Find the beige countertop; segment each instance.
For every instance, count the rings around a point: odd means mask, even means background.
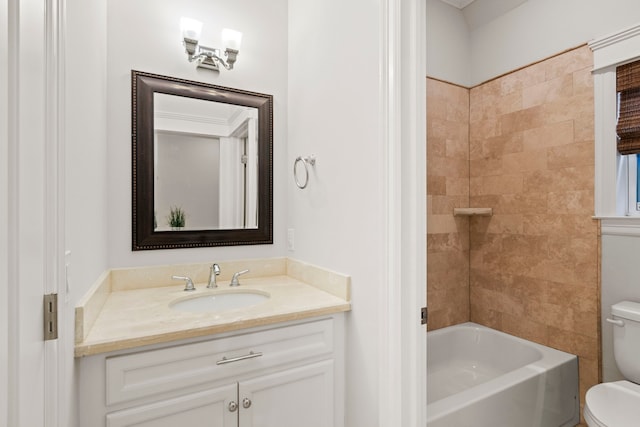
[[[185,292],[183,282],[177,285],[131,289],[99,291],[100,287],[94,289],[95,296],[85,299],[76,310],[76,336],[75,356],[79,357],[118,350],[203,336],[242,329],[340,312],[349,311],[351,307],[348,297],[348,288],[344,294],[335,295],[287,274],[262,277],[241,278],[241,286],[232,288],[228,286],[229,281],[219,281],[217,289],[207,289],[205,283],[195,282],[197,291]],[[169,305],[177,300],[229,292],[253,292],[270,295],[267,300],[251,306],[217,312],[186,312],[173,309]],[[91,309],[97,313],[89,320],[82,313],[89,310],[92,300],[100,299],[101,307]],[[299,264],[289,271],[300,271]],[[345,275],[347,287],[350,280]]]

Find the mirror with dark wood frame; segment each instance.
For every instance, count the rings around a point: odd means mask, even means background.
[[[273,97],[268,95],[132,70],[132,250],[141,250],[260,244],[273,244]]]

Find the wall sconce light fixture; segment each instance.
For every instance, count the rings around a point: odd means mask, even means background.
[[[226,60],[221,57],[221,50],[200,45],[199,42],[203,23],[193,19],[183,17],[181,20],[181,28],[183,41],[189,62],[197,61],[197,67],[213,70],[219,70],[219,64],[228,70],[233,69],[239,50],[243,33],[225,28],[222,32],[222,40],[224,49],[224,55]]]

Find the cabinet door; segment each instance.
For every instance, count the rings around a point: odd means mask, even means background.
[[[323,362],[291,369],[245,381],[239,383],[240,427],[332,427],[334,423],[333,392],[333,361],[329,360]]]
[[[235,407],[233,412],[229,408],[230,404],[234,405],[237,401],[237,383],[226,386],[178,397],[107,414],[106,419],[106,427],[209,427],[238,427],[238,412]]]

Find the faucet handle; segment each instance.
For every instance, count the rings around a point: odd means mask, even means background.
[[[247,273],[251,270],[248,269],[247,269],[234,273],[229,286],[239,286],[240,284],[238,278],[240,275]]]
[[[186,276],[174,276],[176,275],[172,276],[172,279],[177,280],[184,280],[185,282],[185,286],[184,291],[195,291],[196,289],[193,283],[191,278]]]

